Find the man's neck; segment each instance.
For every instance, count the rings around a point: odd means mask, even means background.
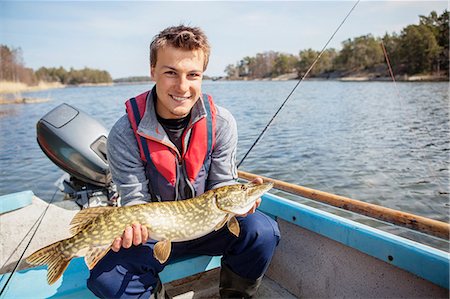
[[[157,117],[158,121],[162,126],[167,134],[169,138],[172,142],[178,149],[181,154],[182,152],[182,136],[184,131],[187,127],[189,123],[191,116],[191,114],[189,114],[185,117],[176,119],[165,119],[161,117],[157,114]]]

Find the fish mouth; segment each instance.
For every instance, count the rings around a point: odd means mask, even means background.
[[[247,188],[252,188],[254,189],[254,193],[250,196],[254,196],[258,198],[265,194],[267,192],[271,189],[272,189],[274,184],[271,182],[264,182],[266,183],[259,184],[249,183],[247,186]]]
[[[216,201],[216,204],[219,209],[225,212],[237,215],[242,215],[247,213],[255,204],[256,200],[260,198],[268,191],[273,187],[273,183],[269,182],[260,184],[250,183],[241,185],[238,190],[245,193],[246,200],[220,200]]]

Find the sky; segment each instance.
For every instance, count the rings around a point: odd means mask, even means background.
[[[43,66],[81,69],[87,67],[108,71],[114,79],[132,76],[149,76],[149,43],[156,34],[166,27],[181,24],[201,27],[208,36],[212,49],[209,66],[205,74],[211,76],[222,76],[227,65],[236,63],[245,56],[252,56],[267,51],[274,51],[298,55],[300,50],[308,49],[321,50],[352,7],[357,1],[164,1],[31,1],[10,1],[0,0],[0,44],[22,49],[24,64],[36,70]],[[400,33],[403,28],[411,24],[418,24],[420,15],[427,15],[434,10],[440,15],[448,6],[448,1],[374,1],[362,0],[354,10],[328,46],[340,50],[343,40],[369,34],[379,38],[386,33]]]

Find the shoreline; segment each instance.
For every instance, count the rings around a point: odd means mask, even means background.
[[[392,82],[392,78],[388,76],[370,75],[351,75],[349,76],[341,76],[343,77],[334,76],[324,77],[326,76],[314,77],[308,77],[303,80],[310,81],[329,81],[352,82]],[[426,75],[419,75],[409,76],[403,75],[405,76],[399,76],[395,78],[395,82],[449,82],[449,78],[444,76]],[[247,77],[235,78],[232,79],[224,77],[212,81],[293,81],[291,80],[297,81],[302,79],[296,75],[290,74],[284,74],[277,77],[271,78],[257,78],[251,79]]]
[[[112,86],[116,83],[84,83],[76,85],[69,85],[63,84],[59,82],[45,82],[41,81],[36,85],[29,85],[20,82],[0,81],[0,95],[6,95],[13,96],[20,93],[40,91],[45,90],[62,88],[73,87],[85,87],[108,86]]]
[[[0,81],[0,104],[9,103],[16,103],[39,102],[43,99],[38,99],[23,97],[19,94],[22,93],[40,91],[52,89],[72,87],[86,87],[109,86],[122,85],[145,84],[149,83],[149,81],[120,82],[116,83],[87,83],[76,85],[67,85],[56,82],[41,82],[37,85],[30,86],[24,83],[18,82]],[[337,76],[330,76],[308,77],[304,80],[313,81],[325,81],[356,82],[391,82],[392,78],[388,76],[381,76],[372,74],[362,75],[352,75],[339,77]],[[295,72],[290,74],[285,74],[272,78],[256,78],[252,79],[247,77],[236,78],[218,77],[209,80],[214,81],[298,81],[300,79]],[[395,77],[396,82],[449,82],[449,78],[444,76],[428,75],[420,75],[408,76],[407,75]]]

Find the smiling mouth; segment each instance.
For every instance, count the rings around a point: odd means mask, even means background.
[[[170,95],[172,98],[173,99],[176,101],[181,102],[187,100],[188,100],[192,97],[191,96],[185,97],[181,97],[173,95]]]

